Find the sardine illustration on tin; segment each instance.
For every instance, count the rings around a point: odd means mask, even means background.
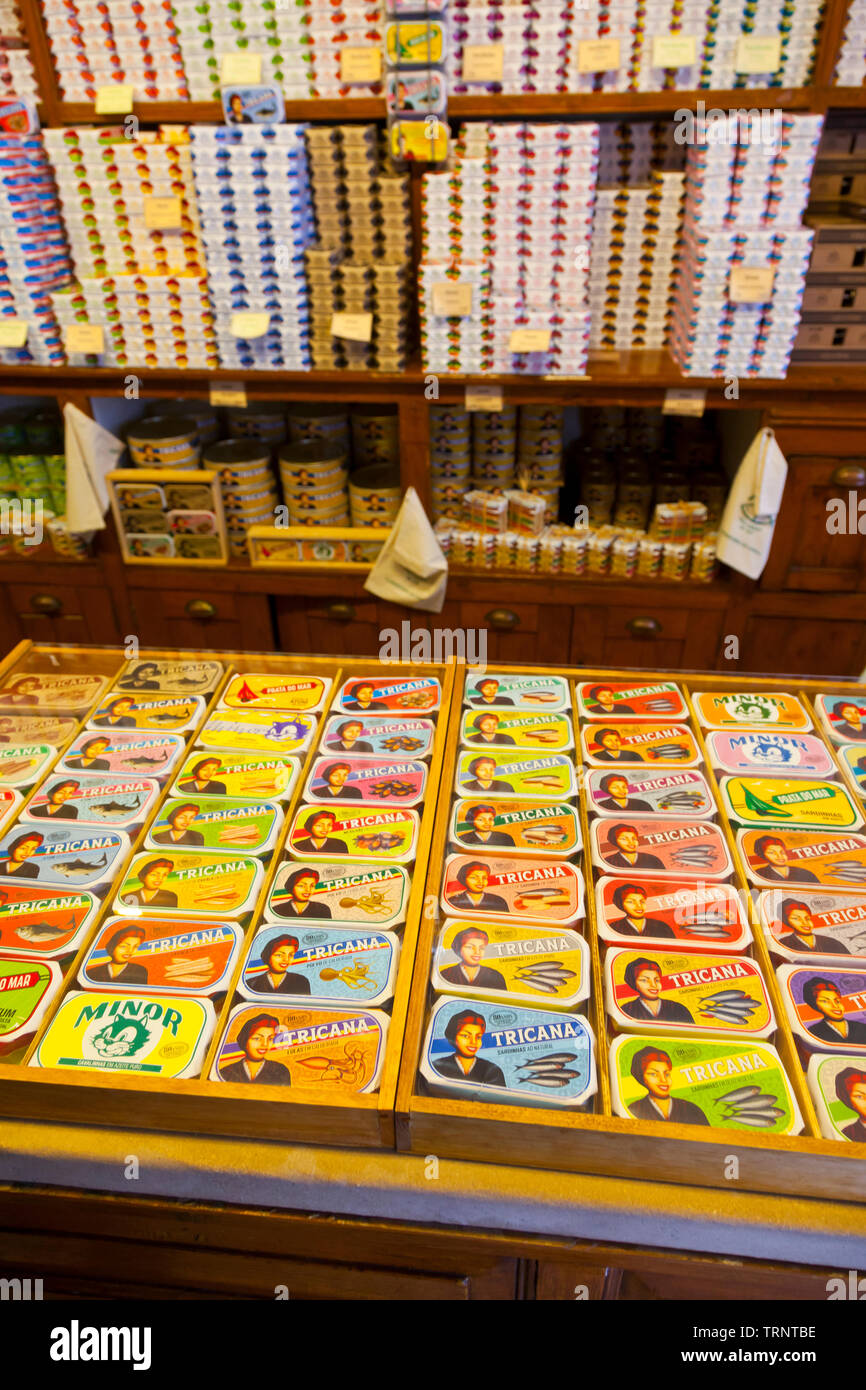
[[[129,839],[125,833],[118,831],[99,831],[95,826],[89,835],[69,825],[42,830],[33,823],[21,822],[0,839],[0,875],[13,879],[35,879],[42,883],[80,887],[102,885],[111,876],[112,866],[126,855],[129,848]]]
[[[724,835],[715,822],[668,818],[607,817],[594,819],[589,831],[593,862],[606,873],[626,874],[645,873],[652,875],[720,881],[729,878],[733,868]]]
[[[138,777],[163,781],[178,761],[185,747],[183,735],[150,733],[90,731],[79,736],[67,750],[56,769],[58,774],[109,774],[114,777]]]
[[[113,684],[118,691],[135,693],[157,691],[162,694],[205,695],[215,688],[224,673],[222,663],[218,661],[179,661],[159,659],[131,660]]]
[[[866,836],[851,832],[793,830],[774,827],[762,830],[742,829],[737,832],[737,848],[748,878],[758,886],[798,885],[866,891]]]

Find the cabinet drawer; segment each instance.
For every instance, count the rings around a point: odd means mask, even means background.
[[[269,651],[274,650],[274,637],[268,597],[261,595],[210,593],[203,589],[176,590],[130,589],[129,594],[135,625],[135,634],[144,645],[191,647],[216,650]]]
[[[16,612],[22,616],[70,617],[83,615],[85,605],[83,601],[84,595],[91,597],[95,591],[79,590],[70,585],[45,584],[14,584],[7,585],[7,593]]]
[[[606,638],[642,642],[662,639],[667,641],[684,639],[687,635],[690,618],[694,620],[695,614],[688,609],[656,608],[641,605],[637,598],[634,606],[612,606],[604,609],[604,634]]]
[[[543,606],[521,603],[511,603],[504,599],[485,603],[471,602],[461,602],[447,605],[448,609],[459,609],[460,626],[504,632],[535,633],[539,631],[540,616],[549,611]]]
[[[208,590],[208,586],[204,584],[199,588],[192,588],[185,590],[166,589],[159,594],[162,612],[165,617],[188,620],[192,618],[225,621],[235,621],[239,620],[238,603],[243,601],[240,596],[227,592],[214,593]],[[201,605],[207,605],[214,611],[208,614]],[[141,602],[143,595],[137,595],[137,600]]]

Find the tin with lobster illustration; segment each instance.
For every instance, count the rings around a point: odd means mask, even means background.
[[[264,856],[273,849],[283,822],[283,812],[276,803],[215,797],[198,797],[189,799],[171,798],[164,802],[149,829],[145,843],[146,847],[155,849],[192,848],[236,854],[240,853]]]
[[[303,923],[312,920],[387,930],[400,928],[405,920],[411,883],[408,871],[402,866],[389,864],[303,863],[288,861],[280,866],[270,891],[264,915],[267,920]]]
[[[339,715],[330,717],[324,729],[319,747],[321,753],[358,756],[358,755],[423,760],[431,755],[436,725],[429,719],[402,719],[390,717]]]
[[[254,907],[263,876],[262,864],[254,856],[171,850],[147,850],[135,856],[113,903],[113,911],[118,915],[128,915],[132,908],[144,914],[164,916],[168,912],[186,916],[224,916],[238,919]]]
[[[606,772],[600,769],[590,769],[586,781],[587,808],[590,813],[608,817],[638,814],[674,815],[684,819],[710,819],[716,814],[715,800],[703,774],[693,770],[645,775],[639,771],[625,770]]]
[[[443,909],[451,916],[486,916],[491,913],[517,920],[568,925],[584,917],[584,881],[581,872],[570,862],[545,859],[515,859],[482,855],[460,854],[449,856],[444,866],[441,901]]]
[[[386,681],[381,675],[352,677],[343,684],[334,701],[333,710],[364,715],[391,711],[397,715],[432,713],[439,710],[441,699],[441,688],[439,680],[434,677],[423,677]]]
[[[231,1012],[210,1074],[212,1080],[256,1085],[291,1087],[294,1093],[313,1092],[323,1098],[365,1093],[377,1089],[384,1057],[389,1017],[379,1010],[320,1005],[304,1007],[271,1001],[239,1004]]]
[[[509,747],[539,752],[564,752],[574,748],[574,734],[571,719],[567,714],[545,714],[526,712],[507,713],[500,710],[470,710],[464,712],[461,728],[461,746],[474,749]]]
[[[476,798],[455,801],[452,807],[449,840],[455,850],[502,850],[511,855],[543,855],[558,859],[574,858],[583,846],[579,819],[575,806],[565,803]]]
[[[475,710],[511,708],[515,710],[533,711],[551,714],[571,711],[571,701],[567,679],[561,677],[485,672],[478,677],[467,676],[463,704]]]
[[[108,773],[117,777],[138,777],[163,781],[177,764],[186,746],[182,734],[169,734],[90,731],[81,734],[67,750],[55,769],[56,773]]]
[[[611,947],[606,953],[603,967],[606,1011],[619,1032],[668,1031],[672,1033],[735,1034],[767,1039],[775,1031],[776,1023],[767,987],[758,964],[747,956],[728,955],[628,947]]]
[[[333,800],[354,801],[383,806],[415,806],[424,800],[427,777],[427,767],[425,763],[368,757],[331,757],[317,758],[312,767],[304,792],[305,800],[312,802],[329,802]]]
[[[581,740],[585,759],[591,767],[607,767],[611,764],[690,767],[697,767],[701,761],[701,754],[691,730],[684,724],[598,722],[582,725]]]
[[[459,753],[456,773],[455,790],[459,796],[512,797],[527,800],[535,798],[569,799],[577,795],[578,788],[573,760],[567,754],[533,755],[523,751],[489,750],[464,750]]]
[[[314,1002],[382,1007],[392,999],[399,957],[399,940],[393,933],[334,926],[296,925],[264,926],[256,933],[247,953],[237,988],[244,1000],[266,1002],[274,998],[309,999]]]
[[[296,810],[286,847],[292,858],[331,860],[341,856],[358,862],[383,861],[393,863],[410,863],[415,857],[420,823],[418,812],[407,807],[365,811],[356,805],[335,802],[330,805],[302,806]]]
[[[298,711],[282,713],[257,710],[239,711],[221,708],[214,712],[201,730],[196,741],[199,747],[219,752],[228,751],[250,751],[268,754],[305,753],[311,742],[317,726],[317,715]]]
[[[801,778],[724,777],[719,785],[722,803],[730,818],[741,825],[788,825],[799,828],[863,829],[863,815],[842,783]]]
[[[273,710],[285,712],[300,711],[310,713],[321,711],[333,682],[332,677],[282,675],[278,673],[262,674],[245,673],[233,676],[221,698],[220,707],[235,709]]]
[[[651,720],[687,722],[689,714],[682,692],[673,681],[661,681],[652,683],[600,682],[581,682],[576,685],[578,711],[582,719],[594,721]]]
[[[435,947],[431,983],[437,993],[463,997],[527,1003],[536,1007],[572,1010],[590,996],[591,963],[588,942],[571,929],[519,925],[508,921],[459,919],[446,921]]]
[[[780,885],[811,885],[828,889],[866,891],[866,836],[855,833],[795,830],[775,826],[761,830],[747,828],[738,830],[736,838],[737,849],[749,881],[760,887],[774,887]]]
[[[257,799],[282,802],[290,800],[300,769],[300,759],[292,756],[268,756],[252,753],[205,753],[200,749],[188,757],[170,788],[170,795],[195,799],[204,796],[213,799]]]
[[[752,934],[746,908],[732,884],[655,879],[642,873],[635,875],[598,878],[595,891],[597,928],[600,939],[612,944],[633,945],[637,940],[649,947],[667,947],[674,943],[703,952],[740,952],[752,943]]]
[[[214,919],[191,923],[168,917],[156,918],[136,915],[108,918],[92,944],[79,970],[78,985],[85,990],[109,988],[121,992],[151,992],[208,997],[226,990],[243,943],[243,932],[237,923]]]
[[[715,822],[657,817],[653,818],[629,817],[612,817],[594,818],[590,826],[590,842],[593,862],[602,872],[621,874],[645,873],[650,875],[700,880],[720,881],[728,879],[734,871],[724,834]]]

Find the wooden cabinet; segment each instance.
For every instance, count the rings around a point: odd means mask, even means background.
[[[286,651],[374,657],[378,659],[387,630],[394,629],[401,634],[401,624],[409,622],[412,630],[427,628],[428,614],[415,612],[377,599],[371,595],[345,597],[340,595],[339,586],[335,584],[334,594],[312,599],[299,596],[280,596],[274,601],[280,650]]]
[[[205,575],[195,588],[185,577],[184,588],[176,587],[169,580],[163,588],[130,586],[129,599],[135,634],[142,645],[188,647],[212,650],[274,651],[274,632],[270,610],[270,601],[266,595],[221,589],[215,592]]]
[[[757,614],[748,617],[740,646],[740,659],[735,668],[743,672],[757,673],[852,677],[866,668],[866,625],[863,620],[839,621],[817,618]]]
[[[622,591],[611,591],[611,600],[605,605],[596,600],[590,605],[575,608],[571,648],[572,664],[661,669],[716,669],[722,642],[724,609],[701,604],[701,598],[711,599],[691,589],[688,601],[682,596],[678,607],[664,602],[654,595],[645,603],[636,584],[634,597]]]
[[[499,583],[500,594],[485,601],[448,598],[440,615],[430,615],[430,628],[462,634],[467,660],[475,653],[482,660],[475,634],[486,632],[487,662],[547,664],[564,664],[569,647],[573,611],[559,593],[551,594],[549,602],[512,601],[509,595],[512,586],[507,581]],[[449,582],[449,593],[459,592],[466,582],[462,577]]]
[[[792,456],[789,460],[789,472],[770,557],[760,581],[762,591],[799,590],[824,593],[866,591],[866,454],[859,455]],[[841,510],[846,530],[842,530],[828,509],[828,503],[834,503],[833,511]]]
[[[38,643],[117,644],[121,638],[111,596],[98,575],[93,585],[71,582],[67,573],[57,582],[47,568],[34,582],[13,582],[5,585],[4,604],[5,615],[11,634],[9,645],[25,637]]]

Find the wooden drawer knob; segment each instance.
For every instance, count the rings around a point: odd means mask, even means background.
[[[326,613],[327,617],[334,621],[343,622],[350,622],[354,620],[356,615],[356,610],[353,604],[343,601],[334,601],[327,606]]]
[[[635,617],[626,624],[630,635],[638,639],[652,638],[660,634],[662,630],[662,624],[654,617]]]
[[[55,596],[48,594],[38,594],[32,596],[30,602],[31,609],[37,613],[50,615],[61,613],[63,606],[62,600]]]
[[[188,615],[193,618],[203,620],[211,620],[217,616],[217,610],[215,605],[209,601],[204,599],[192,599],[187,602],[185,606],[185,610]]]
[[[491,627],[498,629],[513,629],[520,625],[520,618],[518,614],[508,609],[499,608],[493,610],[486,615],[485,620]]]
[[[866,484],[866,467],[850,464],[839,467],[832,475],[832,483],[840,486],[855,489],[863,488]]]

